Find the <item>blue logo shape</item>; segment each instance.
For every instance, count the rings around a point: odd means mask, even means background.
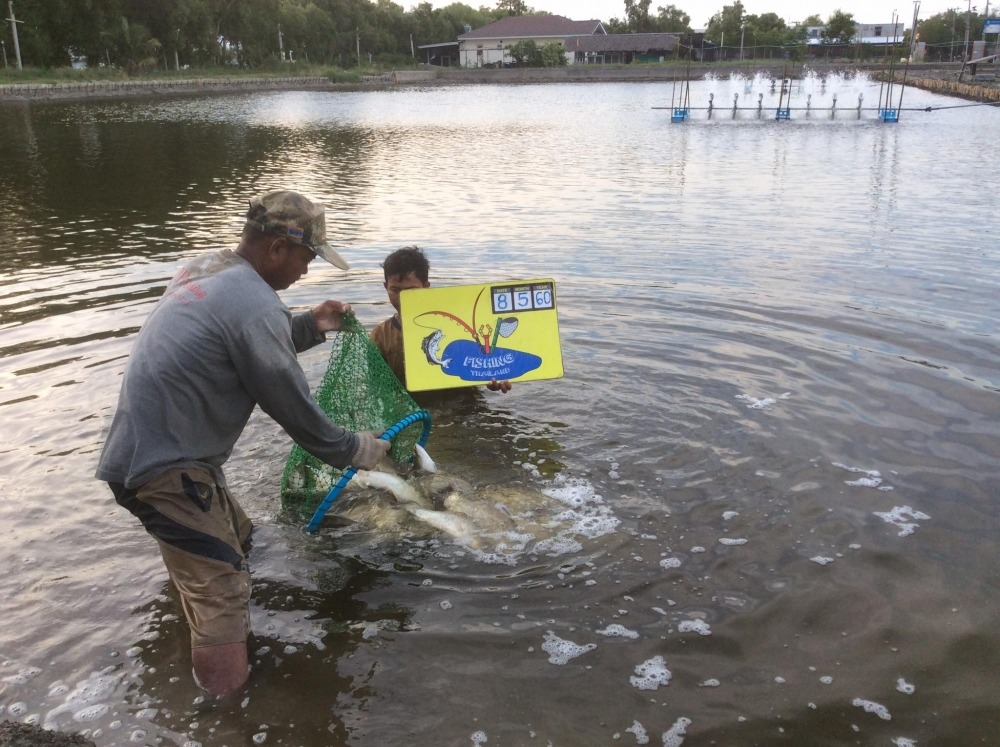
[[[542,359],[534,354],[502,348],[493,348],[487,355],[478,343],[467,340],[456,340],[447,345],[442,358],[448,361],[447,366],[442,366],[442,370],[448,374],[469,382],[488,382],[494,379],[514,379],[540,367]]]

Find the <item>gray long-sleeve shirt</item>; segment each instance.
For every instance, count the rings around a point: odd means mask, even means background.
[[[326,339],[317,329],[311,312],[294,316],[251,265],[229,249],[198,257],[174,277],[136,337],[124,375],[118,405],[99,460],[97,478],[135,488],[169,468],[200,467],[210,472],[219,484],[225,485],[222,468],[257,404],[306,450],[334,467],[347,467],[358,448],[358,437],[330,420],[313,398],[296,354]]]

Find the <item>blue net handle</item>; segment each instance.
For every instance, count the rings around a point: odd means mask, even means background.
[[[351,466],[343,474],[340,479],[329,492],[314,513],[306,528],[307,532],[315,532],[319,527],[325,515],[342,490],[350,481],[357,472],[357,467]],[[378,437],[383,440],[390,441],[407,427],[419,421],[423,421],[423,428],[417,443],[422,447],[426,444],[431,428],[431,421],[429,413],[424,409],[407,416],[389,428]]]

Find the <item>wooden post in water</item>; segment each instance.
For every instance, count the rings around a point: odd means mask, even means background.
[[[19,41],[17,27],[17,23],[23,23],[23,21],[18,21],[15,17],[13,6],[13,0],[8,0],[9,13],[10,13],[8,20],[10,21],[15,51],[17,69],[22,70],[22,63],[19,46]]]

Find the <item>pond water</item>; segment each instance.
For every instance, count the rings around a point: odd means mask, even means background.
[[[1,563],[0,716],[88,734],[98,745],[554,745],[613,744],[966,745],[995,743],[1000,726],[997,542],[1000,475],[1000,301],[996,143],[1000,111],[906,88],[899,124],[819,109],[878,103],[880,85],[864,78],[805,78],[790,105],[817,109],[776,123],[769,80],[692,82],[691,107],[721,107],[670,123],[672,83],[449,87],[371,92],[305,92],[0,106],[0,270]],[[427,250],[436,286],[548,277],[556,283],[564,378],[515,384],[512,393],[436,405],[428,449],[441,468],[470,480],[488,501],[500,485],[544,495],[555,543],[530,538],[501,562],[439,537],[394,536],[375,527],[325,527],[311,535],[279,509],[278,483],[291,443],[273,422],[256,412],[226,469],[255,524],[252,673],[247,693],[232,704],[206,703],[191,680],[186,624],[153,543],[92,475],[134,335],[175,269],[202,250],[235,244],[248,197],[278,185],[294,187],[329,205],[328,230],[353,267],[345,273],[319,263],[282,297],[295,309],[329,298],[348,300],[369,328],[389,315],[378,264],[390,250],[413,243]],[[330,346],[322,345],[301,356],[311,382],[320,382]],[[723,111],[735,96],[754,103],[761,94],[771,116]]]

